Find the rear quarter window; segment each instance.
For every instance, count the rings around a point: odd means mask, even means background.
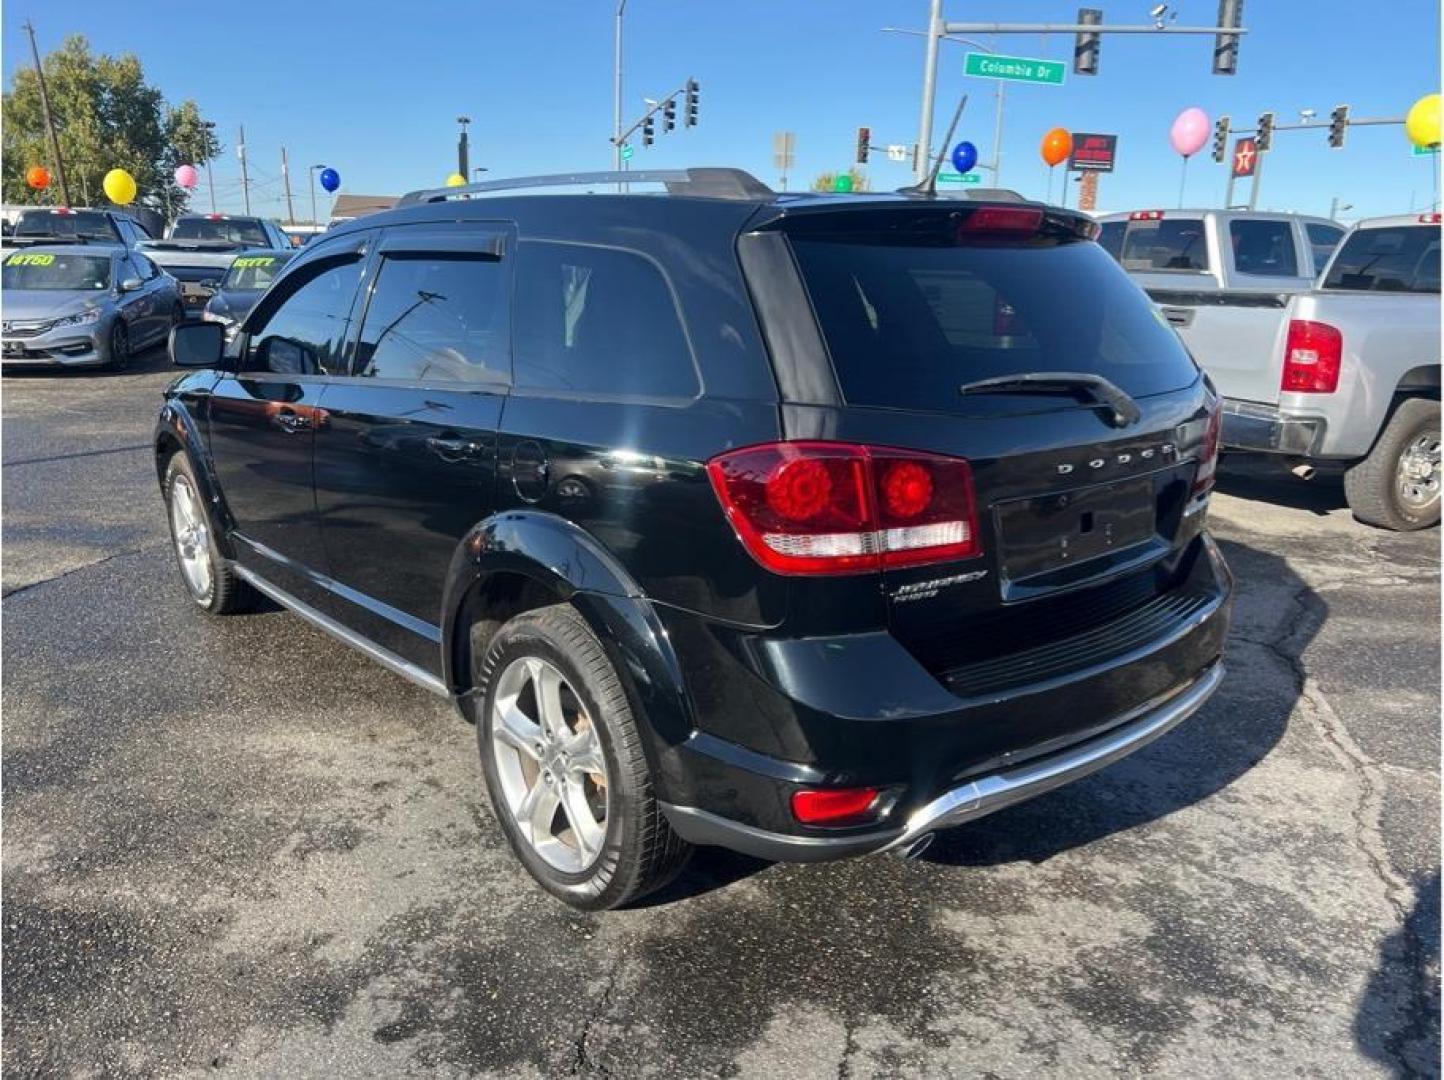
[[[800,237],[791,242],[846,401],[853,405],[938,411],[967,411],[959,386],[984,378],[1030,372],[1064,370],[1102,375],[1137,397],[1191,385],[1198,371],[1174,332],[1163,323],[1146,297],[1097,244],[1084,241],[1015,246],[918,246]]]
[[[1424,225],[1400,226],[1356,230],[1348,236],[1330,267],[1322,287],[1326,289],[1389,292],[1440,293],[1440,229]]]

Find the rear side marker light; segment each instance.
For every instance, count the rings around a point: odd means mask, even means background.
[[[871,819],[878,803],[880,792],[875,787],[838,789],[805,789],[794,792],[791,800],[794,817],[801,823],[812,825],[843,825],[859,823]]]
[[[1146,210],[1144,211],[1137,211],[1130,213],[1129,220],[1162,220],[1164,212],[1160,210]]]
[[[765,444],[726,453],[708,463],[709,478],[731,524],[749,554],[767,569],[780,574],[835,574],[872,572],[893,566],[914,565],[974,557],[982,553],[971,466],[965,459],[908,450],[829,442],[813,441]]]
[[[1307,320],[1291,320],[1286,341],[1281,387],[1284,392],[1331,393],[1336,392],[1340,375],[1342,351],[1342,336],[1340,331],[1329,324]]]

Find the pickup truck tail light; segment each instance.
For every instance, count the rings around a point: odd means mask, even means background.
[[[971,467],[965,459],[907,450],[832,442],[802,441],[764,444],[722,454],[708,463],[708,474],[726,514],[744,547],[762,566],[776,573],[798,575],[865,573],[896,566],[924,564],[978,556],[982,552]]]
[[[1206,427],[1192,490],[1194,496],[1209,492],[1215,485],[1221,438],[1222,400],[1215,402]]]
[[[1328,324],[1306,320],[1291,320],[1288,330],[1280,389],[1286,392],[1331,393],[1337,391],[1342,357],[1342,335],[1338,329]]]

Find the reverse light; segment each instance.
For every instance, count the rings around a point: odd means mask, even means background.
[[[765,568],[781,574],[835,574],[873,572],[890,566],[913,565],[974,557],[982,553],[971,467],[965,459],[901,449],[812,441],[766,444],[725,453],[708,463],[709,478],[728,518],[747,551]]]
[[[1342,351],[1342,336],[1340,331],[1329,324],[1307,320],[1292,320],[1289,325],[1280,389],[1286,392],[1331,393],[1336,392],[1340,375]]]
[[[814,825],[843,825],[859,823],[870,819],[879,801],[880,792],[877,788],[863,787],[859,788],[805,789],[794,792],[791,801],[794,816],[800,823]]]

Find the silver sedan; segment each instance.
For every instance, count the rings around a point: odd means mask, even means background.
[[[116,370],[124,368],[134,354],[166,339],[171,326],[185,317],[177,282],[142,254],[111,245],[55,244],[4,252],[0,340],[0,363],[6,371],[17,368],[103,367]]]

